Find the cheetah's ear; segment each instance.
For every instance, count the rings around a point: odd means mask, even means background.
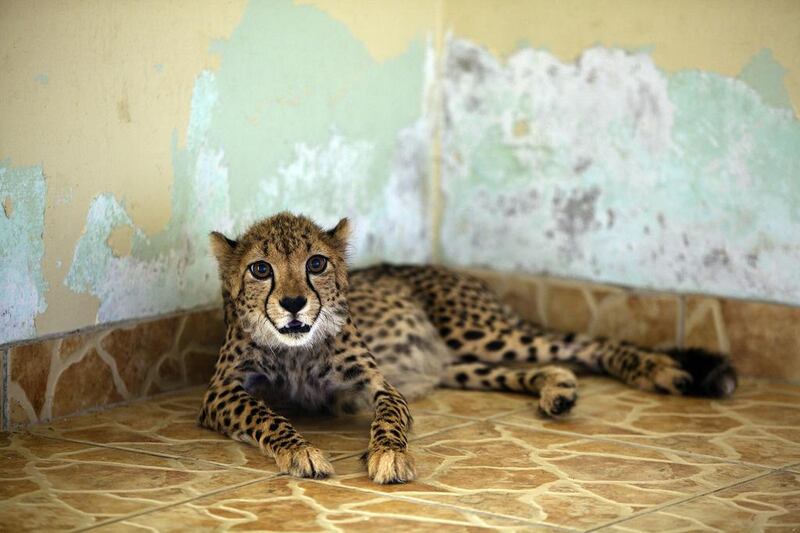
[[[342,218],[333,229],[328,230],[326,233],[334,239],[341,249],[345,248],[350,234],[350,224],[348,218]]]
[[[227,265],[232,256],[234,251],[238,244],[237,241],[231,240],[221,233],[214,231],[210,233],[210,240],[211,248],[221,267]]]

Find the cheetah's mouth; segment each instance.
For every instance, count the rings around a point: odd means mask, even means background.
[[[305,333],[310,332],[311,326],[300,321],[295,318],[286,325],[278,330],[280,334],[288,334]]]

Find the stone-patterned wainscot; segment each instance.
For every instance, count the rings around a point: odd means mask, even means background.
[[[158,319],[127,326],[77,333],[60,338],[9,347],[5,360],[8,368],[7,385],[8,418],[6,427],[11,429],[60,417],[206,382],[209,378],[220,347],[224,340],[224,327],[220,310],[211,310]]]

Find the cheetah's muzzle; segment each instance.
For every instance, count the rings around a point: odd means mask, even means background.
[[[297,319],[291,321],[285,326],[279,329],[279,333],[284,334],[307,333],[311,330],[311,326],[303,323]]]

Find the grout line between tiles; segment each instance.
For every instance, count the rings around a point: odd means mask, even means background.
[[[477,510],[473,508],[461,507],[457,505],[427,500],[403,494],[404,493],[383,492],[378,489],[374,489],[344,485],[334,485],[337,487],[381,496],[390,499],[404,501],[416,504],[428,505],[439,508],[474,514],[478,516],[484,516],[514,521],[526,525],[532,525],[541,526],[565,532],[579,532],[580,530],[526,519],[516,516]],[[326,484],[326,480],[311,480],[310,478],[309,482],[320,484]]]
[[[532,427],[515,422],[500,420],[492,420],[497,423],[531,431],[539,431],[548,433],[581,438],[598,441],[607,442],[633,447],[673,453],[680,455],[709,459],[719,462],[775,471],[789,467],[785,465],[779,466],[771,466],[743,461],[690,451],[678,450],[671,448],[647,444],[638,443],[615,439],[610,437],[602,437],[546,428]]]
[[[121,522],[125,520],[179,506],[207,497],[213,496],[257,483],[271,481],[279,476],[272,475],[231,485],[180,501],[151,508],[112,519],[100,522],[87,527],[77,529],[72,531],[86,531],[112,524]]]
[[[66,437],[33,433],[34,436],[53,440],[69,442],[96,447],[146,455],[167,459],[190,461],[220,467],[248,472],[263,475],[280,475],[276,472],[269,472],[250,467],[233,465],[205,459],[148,450],[127,447],[123,445],[106,444],[78,439],[74,439]],[[271,458],[264,456],[267,460]]]
[[[442,428],[418,435],[414,435],[413,437],[409,439],[409,442],[414,442],[443,432],[468,426],[477,422],[473,420],[466,420],[461,423],[455,424]]]
[[[683,498],[667,502],[652,507],[625,517],[608,522],[587,530],[583,533],[588,533],[596,531],[656,512],[701,498],[748,483],[774,474],[780,470],[772,470],[746,478],[724,486],[712,489]]]
[[[782,470],[788,471],[794,473],[800,474],[800,463],[796,464],[794,464],[785,466]]]

